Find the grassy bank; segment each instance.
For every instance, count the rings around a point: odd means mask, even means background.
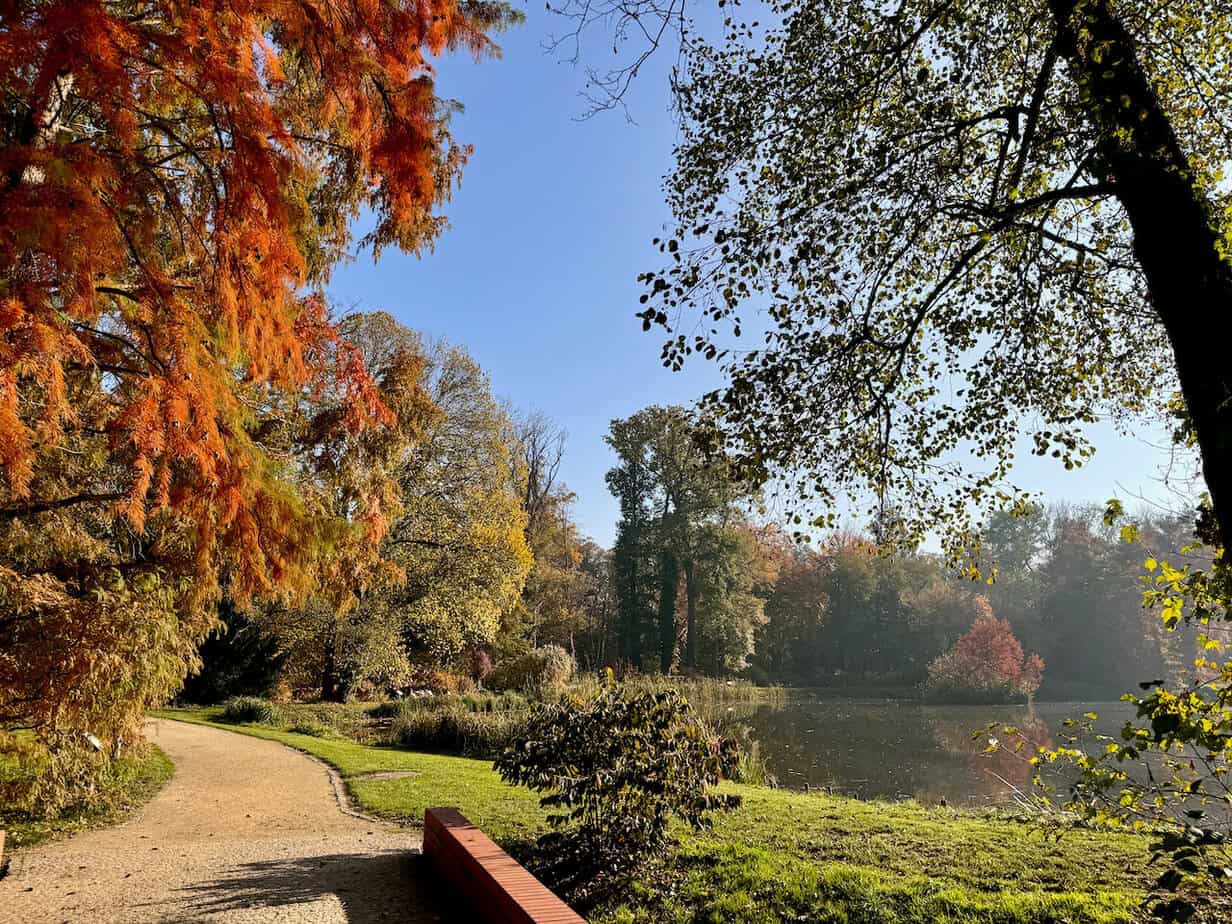
[[[752,787],[735,787],[745,796],[743,809],[719,821],[712,832],[684,837],[681,850],[659,870],[667,889],[640,887],[624,902],[607,910],[606,920],[625,922],[759,922],[768,921],[865,922],[887,924],[938,922],[996,922],[1000,924],[1043,924],[1047,922],[1123,922],[1133,920],[1140,900],[1146,851],[1140,838],[1072,832],[1059,841],[1046,840],[1024,824],[1004,818],[902,803],[873,802]]]
[[[804,921],[874,924],[1053,924],[1114,924],[1133,920],[1145,874],[1146,850],[1142,839],[1075,831],[1056,841],[1043,839],[1028,826],[1003,818],[905,803],[872,802],[727,784],[744,797],[744,807],[699,835],[680,830],[680,849],[612,902],[589,913],[596,924]],[[498,841],[513,848],[546,829],[535,795],[503,783],[486,761],[360,744],[340,737],[307,735],[261,726],[228,726],[217,722],[218,709],[168,710],[167,717],[213,725],[282,742],[324,759],[338,769],[358,803],[368,812],[417,824],[426,806],[455,804]],[[380,771],[412,774],[392,779],[372,779]]]
[[[113,762],[97,793],[89,802],[72,805],[57,815],[45,818],[19,811],[0,808],[0,828],[7,831],[6,850],[28,847],[56,837],[88,829],[115,824],[153,797],[174,774],[174,766],[162,751],[152,745],[146,745],[141,751]],[[19,768],[0,762],[0,780],[7,774],[21,772]]]

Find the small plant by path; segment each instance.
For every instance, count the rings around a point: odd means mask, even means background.
[[[63,836],[118,823],[154,797],[173,775],[175,766],[157,746],[146,746],[112,763],[107,773],[101,777],[99,789],[88,803],[78,802],[53,815],[45,816],[33,812],[0,808],[0,830],[7,830],[5,849],[6,854]],[[0,777],[19,769],[0,762]]]
[[[626,693],[610,684],[593,695],[535,707],[523,736],[498,759],[495,767],[502,777],[539,793],[555,831],[538,839],[534,870],[571,900],[580,900],[588,909],[598,895],[611,894],[625,879],[665,853],[669,824],[678,820],[697,832],[711,827],[714,813],[738,808],[742,798],[739,794],[717,792],[725,757],[720,741],[711,738],[698,717],[678,691]]]

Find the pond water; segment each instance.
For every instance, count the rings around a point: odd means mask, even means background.
[[[754,741],[780,786],[796,789],[821,788],[860,798],[913,799],[933,805],[943,799],[950,805],[974,807],[1009,806],[1031,790],[1032,768],[1026,760],[1027,748],[1019,756],[1006,749],[992,755],[983,754],[988,742],[987,733],[974,741],[971,734],[993,722],[1016,726],[1035,743],[1055,747],[1063,721],[1092,711],[1100,715],[1095,724],[1097,733],[1116,735],[1134,709],[1123,703],[1045,703],[998,706],[944,706],[897,700],[861,700],[802,696],[782,704],[721,706],[710,717],[745,741]],[[1066,779],[1055,776],[1046,780],[1054,785],[1065,785]]]

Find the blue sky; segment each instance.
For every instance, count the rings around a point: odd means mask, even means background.
[[[700,362],[672,374],[658,364],[662,332],[644,334],[634,313],[638,308],[638,273],[659,265],[650,243],[668,219],[660,179],[670,168],[675,128],[667,108],[666,61],[655,61],[639,75],[628,102],[634,125],[617,111],[582,120],[585,71],[544,53],[541,43],[557,24],[539,7],[527,9],[527,24],[500,37],[504,57],[475,63],[463,56],[441,63],[437,91],[462,102],[466,111],[455,119],[454,136],[476,147],[461,186],[446,210],[453,226],[422,259],[387,250],[378,266],[365,254],[336,272],[329,291],[339,305],[364,310],[386,309],[410,327],[464,345],[490,374],[494,392],[519,407],[542,410],[570,433],[563,477],[578,496],[575,513],[583,531],[606,545],[613,539],[618,510],[603,481],[614,459],[602,440],[610,421],[651,404],[688,403],[719,381],[713,366]],[[1149,444],[1164,442],[1159,434],[1147,434],[1149,441],[1118,437],[1108,426],[1096,430],[1097,458],[1077,474],[1041,460],[1024,460],[1016,479],[1020,485],[1060,499],[1101,501],[1114,494],[1162,495],[1157,473],[1166,456]]]

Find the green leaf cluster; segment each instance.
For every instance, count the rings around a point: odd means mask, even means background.
[[[546,794],[540,800],[554,826],[566,829],[565,837],[554,840],[586,875],[630,871],[664,851],[669,821],[677,817],[696,830],[710,826],[713,812],[735,809],[741,797],[713,791],[720,779],[724,755],[721,744],[712,740],[684,696],[675,690],[629,694],[610,682],[593,695],[535,707],[523,739],[496,760],[496,768],[504,779]]]

